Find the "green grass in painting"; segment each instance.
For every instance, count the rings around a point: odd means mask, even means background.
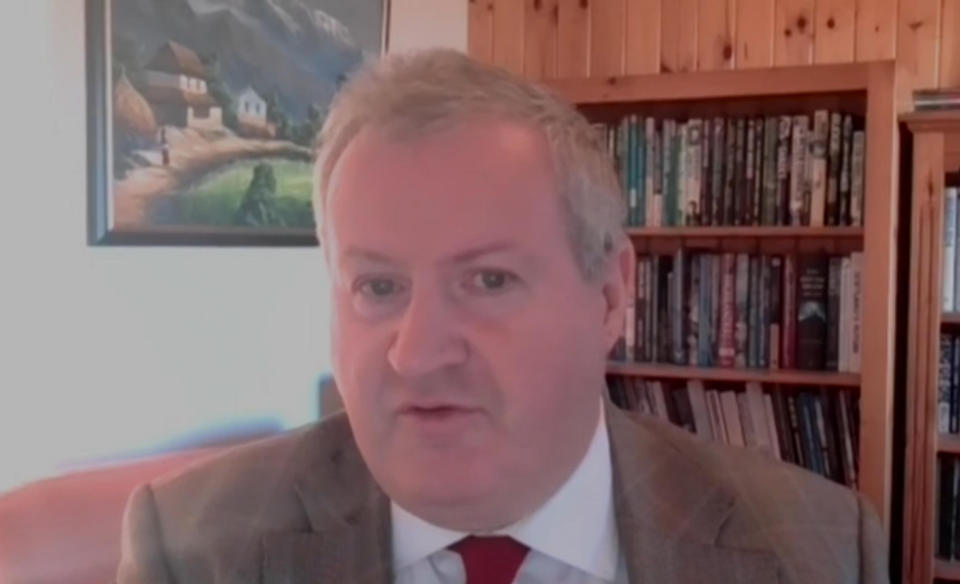
[[[255,159],[234,163],[224,170],[210,175],[176,198],[181,223],[199,225],[234,225],[236,213],[250,184],[253,174],[253,169],[258,163],[267,162],[273,167],[277,185],[275,198],[276,214],[283,226],[313,228],[313,219],[310,201],[312,192],[311,164],[304,162],[281,159]]]

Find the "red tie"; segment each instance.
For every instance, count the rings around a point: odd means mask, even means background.
[[[450,549],[460,554],[464,563],[466,574],[466,584],[511,584],[515,577],[527,553],[529,548],[512,538],[504,536],[488,537],[468,536],[450,546]]]

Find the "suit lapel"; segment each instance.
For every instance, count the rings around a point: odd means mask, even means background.
[[[778,560],[772,553],[723,547],[717,543],[721,527],[730,515],[736,502],[735,497],[672,442],[644,423],[637,424],[608,401],[606,405],[613,470],[614,502],[621,545],[631,584],[692,584],[706,581],[766,584],[778,581]]]
[[[318,454],[313,465],[296,480],[295,488],[313,532],[288,532],[269,534],[262,539],[262,580],[264,584],[321,584],[346,582],[366,584],[389,584],[392,580],[389,500],[374,482],[355,445],[346,422],[342,420],[336,436],[326,436],[323,444],[315,443],[308,446],[317,450]]]

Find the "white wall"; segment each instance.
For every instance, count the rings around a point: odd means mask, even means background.
[[[8,113],[0,127],[0,441],[0,492],[75,463],[149,449],[203,429],[246,420],[274,419],[284,426],[298,425],[316,417],[316,376],[328,368],[327,297],[321,259],[316,249],[92,248],[85,244],[86,188],[86,151],[83,4],[81,0],[4,0],[0,5],[0,68],[13,91],[3,91],[2,110]],[[437,44],[466,48],[466,0],[393,0],[390,35],[396,48]]]

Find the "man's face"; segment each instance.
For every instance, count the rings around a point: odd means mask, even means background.
[[[346,149],[333,176],[327,206],[327,252],[334,289],[333,352],[335,375],[359,449],[376,480],[395,502],[426,519],[454,529],[491,529],[517,520],[543,502],[570,473],[582,457],[598,421],[606,353],[622,323],[622,312],[610,306],[610,284],[585,282],[568,244],[546,143],[538,132],[509,122],[473,121],[411,140],[394,140],[367,128]]]

